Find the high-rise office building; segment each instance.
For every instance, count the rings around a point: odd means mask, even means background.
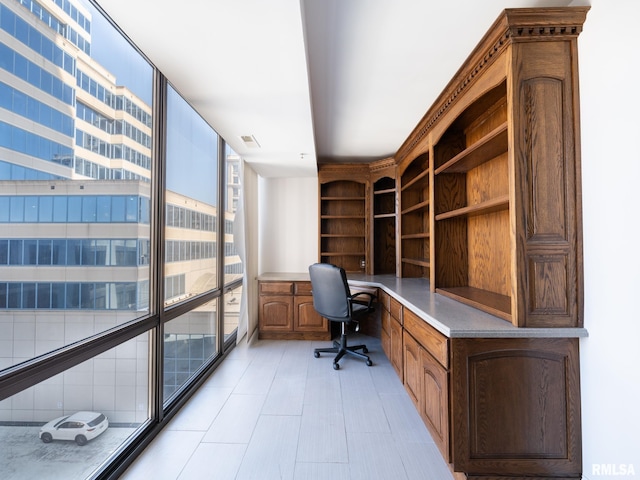
[[[0,333],[0,369],[12,366],[101,333],[147,314],[150,308],[153,147],[152,69],[132,47],[131,56],[114,60],[129,77],[124,82],[99,61],[93,50],[114,48],[96,22],[95,7],[77,0],[3,0],[0,4]],[[164,209],[164,300],[167,307],[219,287],[222,281],[241,277],[242,267],[233,242],[233,219],[238,196],[238,157],[226,147],[227,204],[223,236],[219,236],[217,187],[203,196],[171,178],[167,180]],[[107,353],[73,375],[67,374],[50,385],[38,385],[0,403],[0,422],[42,422],[75,409],[104,411],[114,424],[136,424],[148,419],[148,337],[142,334],[128,347]],[[216,350],[216,333],[210,322],[217,308],[217,300],[189,312],[182,322],[174,322],[164,330],[164,394],[168,399]],[[190,160],[180,155],[205,158],[215,170],[218,136],[206,125],[210,139],[206,150],[186,149],[179,129],[169,141],[167,160],[177,170],[186,168]],[[175,111],[187,104],[170,88]],[[218,279],[217,262],[223,256],[225,279]],[[226,319],[232,332],[234,305],[228,306]],[[219,250],[217,238],[224,239],[224,249]],[[117,58],[122,53],[114,49],[111,55]]]

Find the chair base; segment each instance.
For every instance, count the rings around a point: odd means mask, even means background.
[[[340,338],[340,342],[336,341],[333,342],[333,348],[318,348],[314,350],[314,357],[319,358],[321,353],[336,353],[333,363],[333,368],[337,370],[340,368],[339,363],[338,363],[343,356],[347,355],[356,357],[365,360],[368,366],[372,366],[373,364],[369,357],[365,354],[369,352],[366,345],[347,346],[347,336],[344,332],[344,324],[343,326],[343,332]],[[357,350],[362,350],[362,353],[361,353]]]

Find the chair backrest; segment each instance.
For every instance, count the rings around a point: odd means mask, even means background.
[[[350,321],[349,299],[350,291],[345,271],[340,267],[326,263],[317,263],[309,266],[310,281],[311,279],[314,309],[321,315],[332,321]]]

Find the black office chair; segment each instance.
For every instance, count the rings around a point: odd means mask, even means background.
[[[314,350],[314,357],[319,358],[321,353],[336,353],[333,363],[333,369],[339,369],[339,360],[346,354],[366,360],[368,367],[373,364],[367,355],[368,351],[366,345],[347,346],[346,324],[356,323],[356,331],[359,331],[359,318],[374,310],[373,303],[376,295],[366,292],[359,292],[352,295],[348,283],[344,269],[334,265],[325,263],[316,263],[309,267],[312,290],[314,309],[322,316],[333,322],[341,322],[341,336],[339,342],[334,340],[332,348],[318,348]],[[357,351],[362,349],[362,353]]]

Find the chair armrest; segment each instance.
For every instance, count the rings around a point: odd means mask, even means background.
[[[358,292],[350,296],[349,299],[352,302],[366,305],[371,310],[373,302],[377,297],[375,294],[368,292]],[[367,296],[369,300],[365,299],[355,298],[361,296]]]

